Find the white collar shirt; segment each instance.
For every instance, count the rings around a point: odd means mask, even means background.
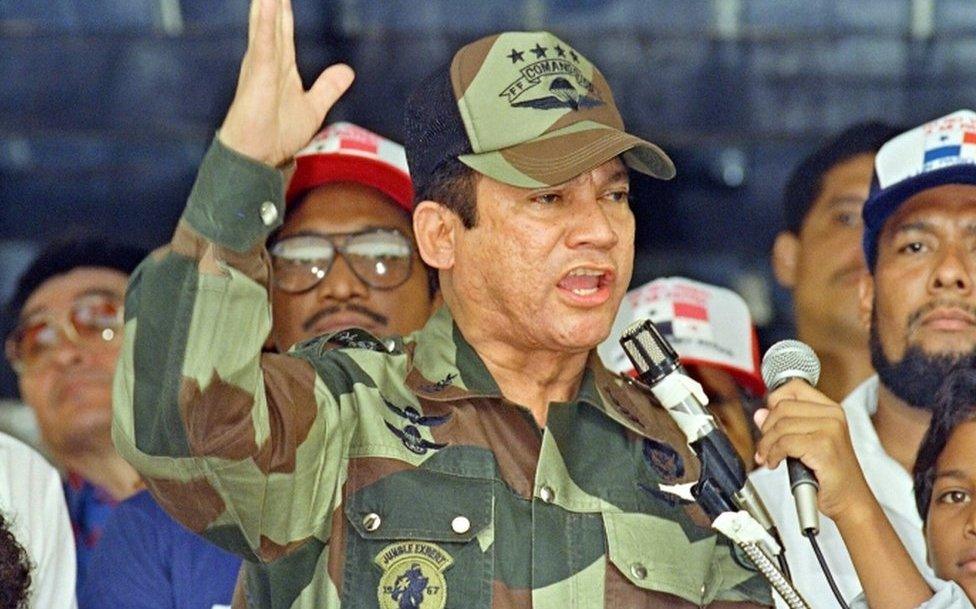
[[[27,608],[32,609],[73,609],[77,607],[75,595],[75,547],[60,479],[56,470],[31,448],[8,435],[0,433],[0,508],[15,538],[24,548],[32,565],[30,594]]]

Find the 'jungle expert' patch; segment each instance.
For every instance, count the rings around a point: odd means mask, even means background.
[[[454,564],[453,558],[436,544],[417,541],[403,541],[386,546],[373,560],[383,572],[377,589],[380,609],[444,609],[447,598],[446,581],[443,572]]]

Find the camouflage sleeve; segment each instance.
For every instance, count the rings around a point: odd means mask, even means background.
[[[261,354],[272,324],[267,286],[270,268],[263,242],[283,215],[284,174],[240,156],[215,140],[203,161],[186,209],[170,244],[149,256],[132,275],[126,299],[124,341],[115,381],[113,435],[118,451],[141,473],[160,504],[183,524],[221,546],[253,559],[272,560],[314,537],[325,540],[341,472],[344,425],[332,381],[327,388],[308,361],[288,355]]]

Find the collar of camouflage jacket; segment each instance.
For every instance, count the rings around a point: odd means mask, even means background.
[[[421,330],[407,337],[405,347],[412,356],[406,383],[418,397],[434,401],[452,401],[461,399],[484,398],[503,399],[500,389],[475,349],[468,343],[455,323],[449,309],[445,306],[439,309]],[[596,408],[638,434],[645,435],[650,421],[644,421],[635,410],[645,410],[624,397],[625,387],[633,381],[606,370],[595,349],[590,352],[577,396],[569,403],[584,403]]]

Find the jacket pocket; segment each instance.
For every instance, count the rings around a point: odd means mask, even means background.
[[[493,478],[473,477],[420,468],[400,470],[360,487],[362,470],[354,460],[350,465],[348,484],[357,489],[347,495],[344,509],[347,531],[342,597],[343,607],[397,609],[490,608],[493,573]]]
[[[603,514],[609,561],[630,585],[642,590],[675,595],[697,605],[708,595],[707,585],[715,544],[715,535],[703,536],[692,542],[678,522],[649,514],[631,513],[605,513]]]

